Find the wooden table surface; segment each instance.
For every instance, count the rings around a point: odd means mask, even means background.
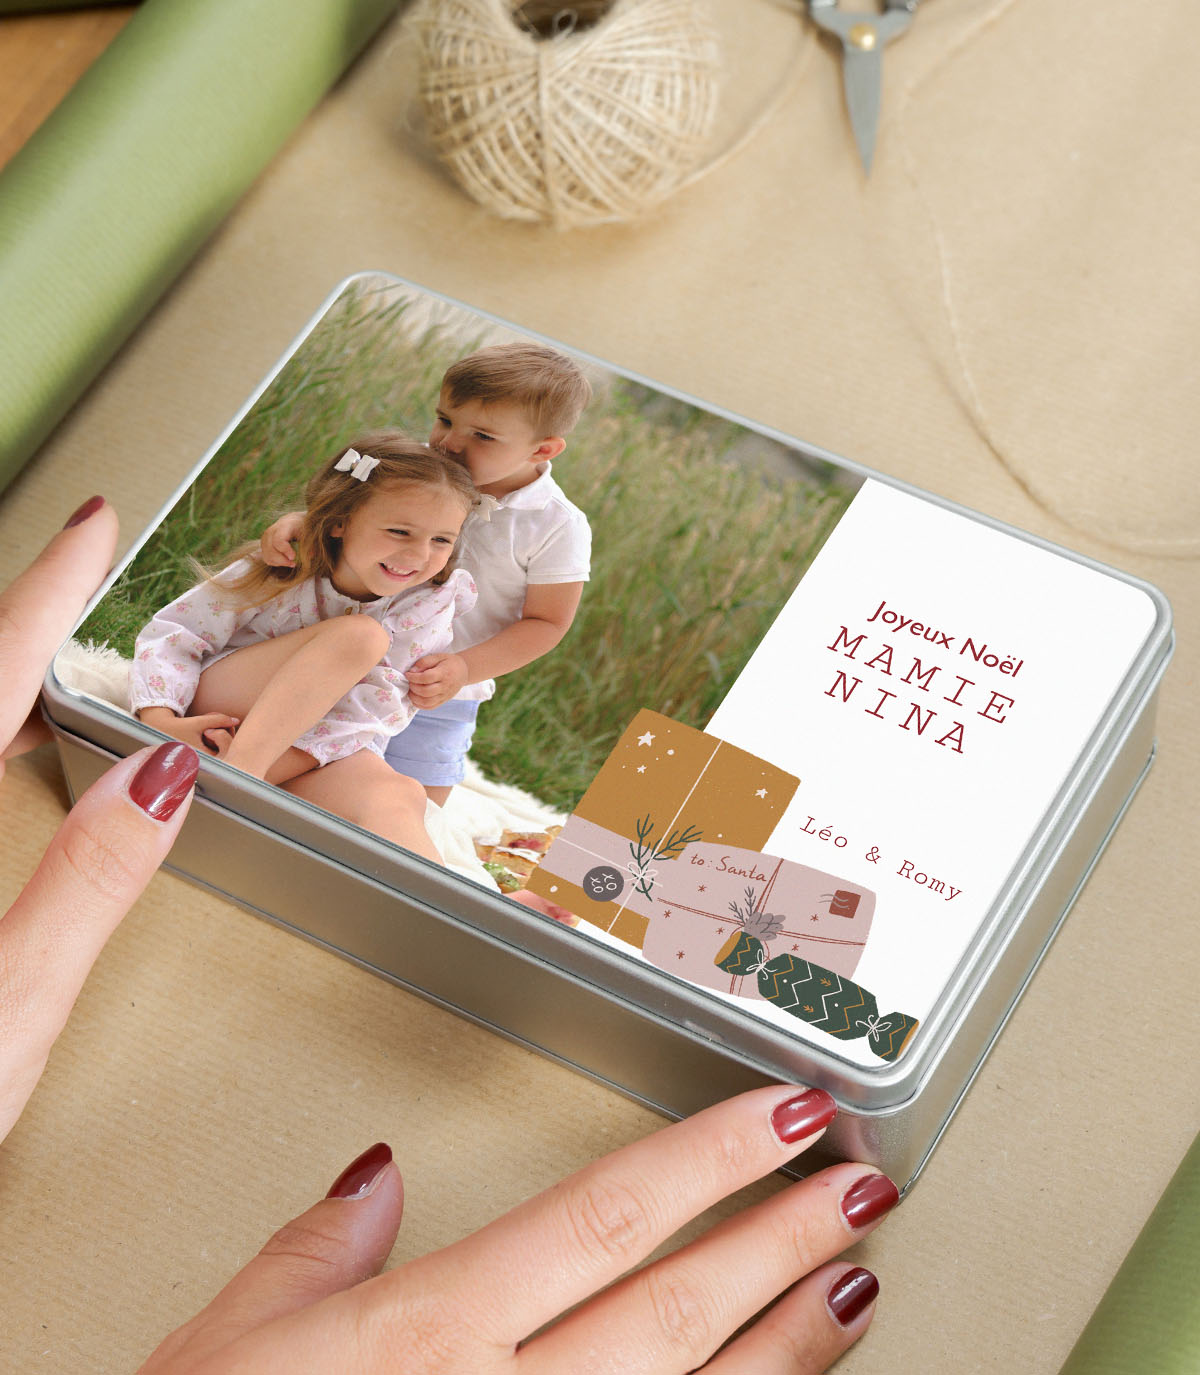
[[[135,12],[136,6],[124,5],[100,8],[0,17],[0,167],[7,163]]]

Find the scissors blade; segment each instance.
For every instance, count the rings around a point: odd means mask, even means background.
[[[870,172],[875,145],[881,105],[883,43],[867,50],[846,42],[843,49],[843,79],[847,107],[856,143],[865,172]]]

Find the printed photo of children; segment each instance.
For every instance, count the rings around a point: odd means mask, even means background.
[[[360,277],[341,294],[143,547],[76,636],[130,662],[128,699],[111,695],[145,722],[392,842],[510,892],[518,891],[559,823],[586,789],[626,724],[645,706],[702,729],[855,493],[853,480],[749,429],[387,278]]]

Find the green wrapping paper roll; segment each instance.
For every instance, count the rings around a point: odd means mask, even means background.
[[[1059,1375],[1196,1375],[1200,1370],[1200,1140],[1198,1136],[1132,1247]]]
[[[57,109],[0,175],[0,490],[9,481],[163,293],[294,129],[398,5],[398,0],[148,0]]]

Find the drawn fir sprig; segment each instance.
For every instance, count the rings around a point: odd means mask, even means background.
[[[752,886],[747,886],[744,891],[746,898],[746,907],[744,911],[736,901],[729,903],[729,907],[746,933],[757,938],[765,943],[781,931],[785,918],[781,915],[768,914],[759,906],[760,900]]]
[[[634,872],[637,890],[645,896],[650,897],[655,875],[646,871],[652,861],[676,858],[687,846],[701,839],[702,831],[689,825],[682,830],[672,830],[665,839],[657,842],[652,839],[655,826],[652,817],[648,814],[634,823],[638,842],[629,842],[633,863],[630,867]]]

